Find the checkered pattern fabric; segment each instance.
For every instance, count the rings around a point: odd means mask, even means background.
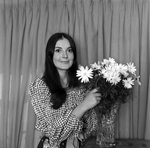
[[[67,89],[67,95],[66,102],[58,109],[57,110],[52,108],[52,105],[50,101],[51,97],[51,94],[46,84],[41,78],[37,78],[35,81],[30,83],[30,91],[31,103],[33,107],[35,113],[37,117],[37,122],[35,127],[49,137],[50,140],[50,144],[52,148],[53,148],[54,145],[60,146],[59,145],[64,139],[69,138],[79,137],[79,136],[83,130],[83,126],[84,128],[84,132],[89,134],[89,133],[97,128],[97,119],[95,111],[92,109],[88,111],[84,114],[82,118],[77,118],[74,114],[73,116],[72,112],[77,106],[79,104],[82,102],[87,92],[82,89]]]

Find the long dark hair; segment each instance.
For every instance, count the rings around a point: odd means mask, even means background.
[[[76,50],[76,46],[74,40],[68,34],[64,33],[54,33],[49,39],[47,43],[45,57],[45,69],[43,77],[42,77],[45,82],[47,85],[52,95],[50,101],[51,101],[53,105],[51,106],[55,109],[57,109],[61,107],[62,105],[66,100],[66,95],[67,97],[66,91],[62,86],[60,80],[60,76],[53,62],[53,58],[55,46],[58,40],[60,40],[64,38],[68,40],[72,49],[74,56],[74,60],[72,66],[68,69],[69,87],[75,87],[78,85],[78,81],[76,77],[76,71],[78,67],[77,60]]]

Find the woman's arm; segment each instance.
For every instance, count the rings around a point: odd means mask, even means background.
[[[50,100],[50,94],[48,89],[45,83],[41,79],[37,79],[35,82],[30,85],[30,91],[31,101],[33,108],[38,120],[36,127],[37,129],[43,132],[49,137],[50,141],[50,145],[52,145],[52,146],[57,143],[59,144],[62,141],[67,138],[70,134],[70,133],[74,135],[74,136],[78,136],[82,129],[83,123],[77,116],[73,114],[73,110],[71,109],[66,109],[64,104],[63,106],[56,110],[51,107]]]
[[[83,126],[85,134],[87,134],[91,133],[91,132],[96,130],[98,126],[98,122],[96,113],[94,108],[93,107],[99,103],[99,100],[97,101],[96,99],[100,99],[100,95],[101,96],[98,92],[97,94],[97,89],[93,89],[92,91],[87,91],[84,89],[82,89],[79,94],[79,98],[82,98],[79,100],[83,100],[82,103],[81,103],[77,106],[73,112],[73,114],[74,114],[78,117],[82,117],[82,121],[84,122]],[[96,96],[97,98],[95,99]]]
[[[88,111],[83,115],[83,116],[84,125],[83,123],[84,131],[85,134],[89,134],[93,131],[96,131],[98,127],[98,121],[96,113],[94,109],[92,109]]]
[[[81,118],[84,114],[85,112],[91,109],[96,106],[99,102],[101,98],[100,99],[101,95],[101,94],[97,92],[97,89],[95,89],[91,90],[88,94],[85,94],[87,95],[81,94],[80,98],[82,96],[84,96],[83,102],[82,102],[73,110],[72,115],[73,113],[76,117]]]

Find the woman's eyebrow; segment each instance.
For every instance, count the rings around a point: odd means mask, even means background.
[[[62,47],[57,46],[54,48],[58,48],[61,49]],[[71,45],[70,47],[66,48],[69,49],[71,48],[72,49]]]
[[[63,48],[58,46],[59,47],[57,47],[57,46],[54,48]]]

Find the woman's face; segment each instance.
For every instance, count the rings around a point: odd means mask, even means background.
[[[53,62],[56,67],[58,71],[58,72],[62,71],[66,70],[65,71],[69,69],[72,65],[74,60],[74,55],[71,47],[69,41],[65,38],[62,39],[57,41],[55,46],[53,58]]]

